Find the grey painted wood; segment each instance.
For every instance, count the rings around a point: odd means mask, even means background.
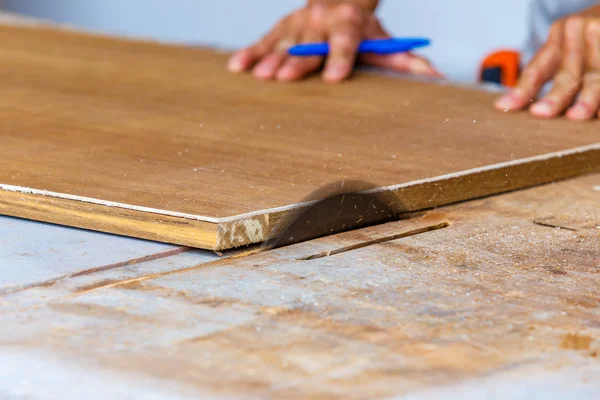
[[[0,216],[0,289],[46,281],[63,275],[100,267],[155,254],[176,250],[177,246],[73,228],[43,223],[22,219]],[[201,263],[217,257],[213,252],[194,252],[195,262]]]

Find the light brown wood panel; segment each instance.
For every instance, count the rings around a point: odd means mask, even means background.
[[[372,182],[378,186],[393,186],[412,210],[432,207],[596,171],[600,169],[600,124],[576,124],[565,121],[538,121],[525,114],[496,113],[490,106],[493,95],[465,89],[364,74],[343,85],[325,85],[315,79],[298,84],[274,84],[259,82],[246,75],[229,75],[224,68],[227,56],[216,51],[114,39],[52,29],[0,26],[0,121],[0,188],[0,213],[207,248],[224,249],[266,239],[273,221],[321,186],[348,179]],[[51,198],[55,207],[33,212],[37,197]],[[182,241],[188,226],[196,224],[200,232]],[[60,210],[81,208],[77,218]],[[155,232],[158,220],[165,229]],[[112,212],[120,217],[107,218]]]

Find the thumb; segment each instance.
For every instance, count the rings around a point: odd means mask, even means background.
[[[391,69],[400,72],[410,73],[418,75],[423,75],[433,77],[443,78],[443,76],[430,62],[430,61],[420,56],[410,53],[398,53],[389,55],[369,54],[361,55],[359,59],[361,63],[378,67]]]

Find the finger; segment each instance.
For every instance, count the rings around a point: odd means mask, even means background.
[[[283,39],[278,40],[275,44],[272,51],[261,60],[254,68],[253,74],[256,78],[266,80],[275,78],[277,71],[289,57],[288,52],[289,48],[297,43],[297,39],[306,25],[307,13],[304,9],[291,15],[284,20],[285,22],[281,29],[282,33],[278,36]]]
[[[554,79],[553,86],[549,94],[533,105],[530,110],[531,114],[542,118],[554,117],[566,110],[572,103],[581,88],[583,75],[585,64],[585,42],[584,38],[585,22],[583,18],[577,16],[567,20],[565,24],[562,51],[562,58],[561,67]]]
[[[268,80],[274,78],[279,67],[285,62],[288,57],[287,52],[279,49],[265,56],[257,63],[252,72],[255,77],[262,80]]]
[[[281,29],[277,26],[274,30],[265,36],[255,44],[247,48],[241,50],[237,52],[230,58],[227,66],[229,71],[234,73],[246,71],[253,67],[256,63],[259,60],[271,51],[279,39]]]
[[[283,64],[277,72],[276,77],[278,80],[287,81],[299,80],[319,69],[323,62],[323,57],[311,56],[313,57],[289,57]]]
[[[584,76],[583,81],[583,87],[579,96],[574,106],[569,109],[566,115],[569,119],[582,121],[590,119],[600,115],[600,20],[594,20],[587,24],[585,31],[587,72]]]
[[[301,79],[313,72],[319,69],[323,62],[323,57],[312,56],[314,57],[288,57],[276,73],[276,79],[283,81],[289,81]],[[323,42],[325,39],[325,18],[326,8],[319,4],[310,9],[309,22],[301,42],[302,43]]]
[[[263,56],[266,50],[255,46],[251,46],[251,47],[241,50],[235,53],[229,60],[227,67],[230,72],[236,73],[245,71],[251,68],[256,62],[259,59]]]
[[[419,75],[423,75],[433,77],[443,78],[443,75],[431,64],[429,60],[411,53],[398,53],[389,55],[367,54],[362,55],[358,58],[362,63],[383,68],[388,68],[400,72],[404,72]]]
[[[346,3],[336,7],[332,13],[333,17],[329,22],[329,41],[330,49],[323,75],[323,79],[328,82],[338,82],[346,78],[351,74],[356,58],[357,51],[362,37],[362,28],[364,21],[364,17],[359,7],[352,4]]]
[[[542,88],[545,83],[553,77],[560,67],[563,23],[558,23],[552,26],[549,38],[545,45],[540,49],[523,72],[516,87],[509,93],[496,101],[495,106],[497,109],[505,111],[522,109],[529,105]]]

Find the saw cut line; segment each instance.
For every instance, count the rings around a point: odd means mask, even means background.
[[[363,248],[374,245],[388,242],[407,237],[413,236],[446,228],[450,226],[450,222],[445,221],[438,224],[433,225],[388,236],[363,242],[343,247],[333,250],[318,253],[310,256],[297,259],[299,261],[307,261],[324,258],[347,252]]]

